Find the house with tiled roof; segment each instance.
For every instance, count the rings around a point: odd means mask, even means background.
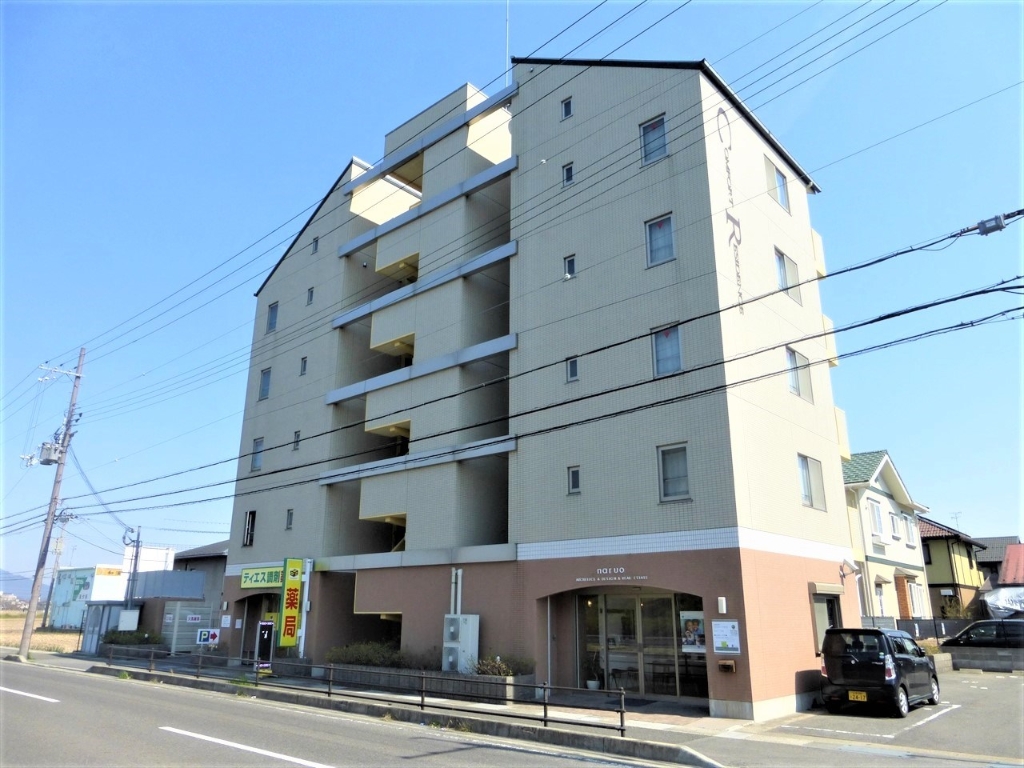
[[[963,617],[973,617],[982,613],[978,597],[984,581],[984,576],[977,560],[977,553],[986,549],[984,544],[956,529],[922,517],[920,521],[921,540],[933,611],[938,616],[954,618]]]
[[[928,598],[928,583],[918,526],[918,515],[929,510],[913,500],[887,451],[881,450],[852,454],[843,464],[847,511],[855,557],[855,573],[844,574],[847,584],[851,575],[856,577],[863,626],[894,626],[896,619],[932,618],[931,602]]]
[[[987,548],[977,553],[977,561],[985,579],[984,590],[995,588],[998,583],[1002,565],[1009,545],[1020,545],[1020,538],[1016,536],[998,536],[996,537],[978,537],[977,540]]]

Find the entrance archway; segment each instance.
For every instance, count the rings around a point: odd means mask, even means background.
[[[654,590],[641,592],[612,590],[580,593],[576,597],[579,685],[598,688],[650,695],[708,697],[703,605],[700,596]]]

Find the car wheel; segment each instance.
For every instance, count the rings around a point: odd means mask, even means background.
[[[939,703],[940,693],[939,685],[937,679],[933,677],[931,680],[931,694],[928,700],[928,704],[932,705],[936,705]]]
[[[905,688],[901,686],[897,690],[895,702],[895,716],[899,718],[904,718],[908,715],[910,707],[908,695]]]

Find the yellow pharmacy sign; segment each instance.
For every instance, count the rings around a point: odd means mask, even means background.
[[[278,647],[293,647],[297,644],[301,607],[302,575],[303,565],[302,559],[285,559],[283,570],[284,577],[283,581],[281,607],[281,618]]]
[[[273,567],[242,568],[240,588],[244,589],[266,588],[276,588],[281,586],[283,582],[283,570],[281,566]]]

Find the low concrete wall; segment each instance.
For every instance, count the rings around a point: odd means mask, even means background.
[[[535,679],[533,675],[511,677],[472,675],[434,671],[425,672],[422,676],[414,670],[410,670],[352,665],[336,666],[314,674],[318,678],[331,678],[334,684],[400,691],[420,691],[422,686],[427,694],[471,701],[499,703],[504,700],[529,700],[536,698]]]
[[[981,648],[963,647],[946,647],[952,659],[953,669],[974,669],[986,671],[1001,672],[1024,671],[1024,649]]]

